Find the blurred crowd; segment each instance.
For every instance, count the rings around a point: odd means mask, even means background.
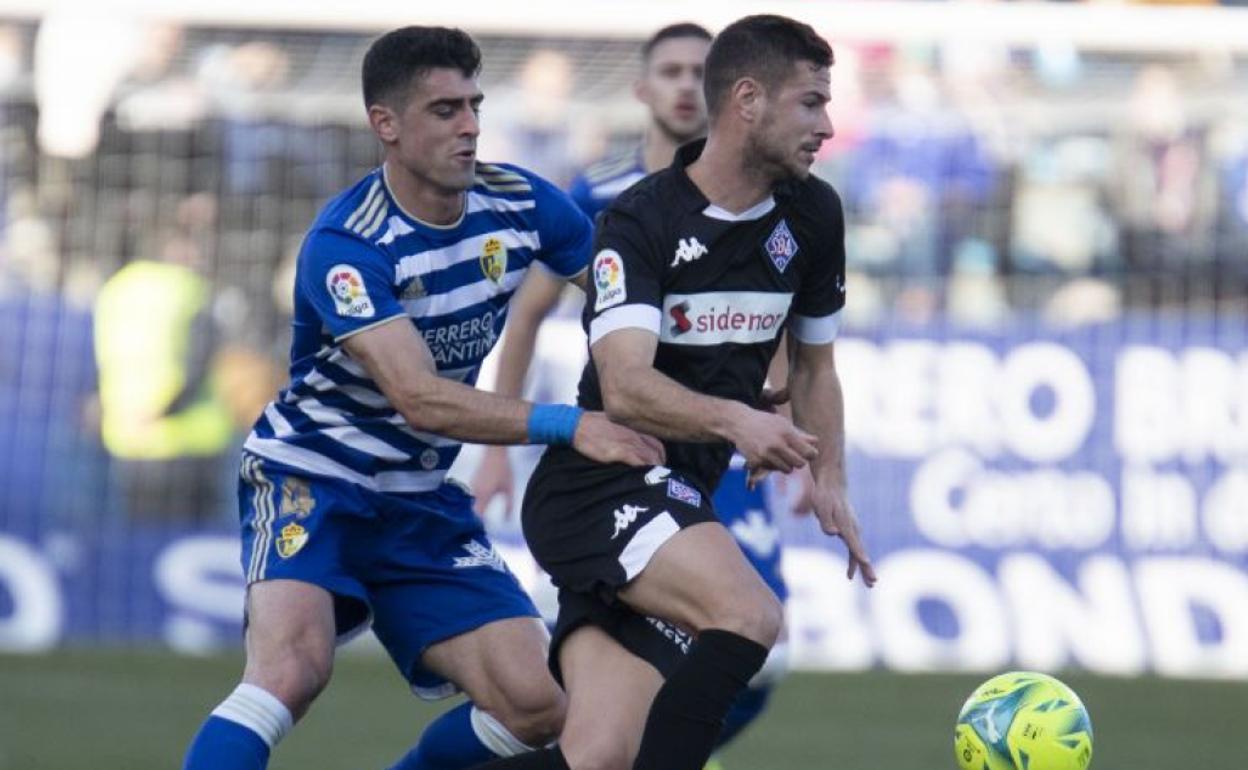
[[[380,158],[358,95],[359,64],[370,35],[194,28],[53,15],[38,23],[0,21],[0,315],[13,334],[0,350],[0,526],[19,519],[53,527],[66,511],[158,522],[171,510],[196,523],[230,520],[229,486],[236,443],[282,379],[294,257],[303,232],[324,200],[368,171]],[[986,44],[836,44],[835,29],[825,30],[836,46],[831,112],[837,134],[820,155],[815,171],[838,187],[847,207],[851,325],[943,323],[989,327],[1023,321],[1070,325],[1171,310],[1245,318],[1248,294],[1248,58],[1227,53],[1098,53],[1055,42],[1024,50]],[[637,143],[645,115],[631,97],[638,41],[479,36],[485,58],[482,158],[519,163],[565,186],[580,167]],[[194,415],[198,445],[177,441],[169,406]],[[162,452],[135,451],[139,429],[164,433]],[[190,505],[194,488],[220,491],[208,505]],[[168,370],[158,385],[133,376],[163,366]]]

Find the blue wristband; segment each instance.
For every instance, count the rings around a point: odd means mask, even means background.
[[[578,407],[559,404],[534,404],[529,416],[527,426],[529,443],[564,445],[571,443],[583,411]]]

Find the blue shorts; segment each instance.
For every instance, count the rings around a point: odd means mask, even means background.
[[[779,534],[764,498],[762,485],[757,485],[753,491],[746,488],[748,475],[744,467],[734,462],[723,476],[713,498],[714,508],[719,519],[734,536],[746,557],[782,602],[788,599],[788,591],[780,570],[781,551]]]
[[[369,624],[415,692],[425,698],[445,697],[456,692],[456,686],[421,665],[420,658],[429,646],[500,619],[539,616],[536,609],[489,540],[472,508],[472,498],[457,485],[446,483],[433,492],[414,494],[379,494],[348,482],[307,474],[244,451],[239,486],[243,568],[248,585],[262,580],[289,579],[318,585],[334,595],[335,619],[340,642],[364,631]]]

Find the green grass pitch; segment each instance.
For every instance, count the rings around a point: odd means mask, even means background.
[[[171,770],[180,766],[183,748],[205,714],[230,690],[242,666],[239,657],[186,658],[160,652],[74,652],[32,657],[0,656],[0,770]],[[958,708],[983,675],[906,675],[872,672],[848,674],[793,674],[780,686],[767,713],[722,756],[726,770],[953,770],[952,729]],[[1239,770],[1248,766],[1248,682],[1170,682],[1153,678],[1115,679],[1069,674],[1062,678],[1080,693],[1091,714],[1095,731],[1094,770]],[[425,704],[410,695],[385,658],[369,655],[340,655],[332,685],[313,710],[278,749],[269,767],[275,770],[382,770],[406,750],[425,723],[446,706]]]

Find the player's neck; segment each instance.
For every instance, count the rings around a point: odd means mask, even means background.
[[[710,135],[701,154],[687,169],[689,177],[711,204],[733,213],[746,211],[765,200],[773,192],[773,180],[755,167],[744,163],[745,153],[741,147],[734,147],[728,142]]]
[[[674,158],[678,145],[677,141],[666,132],[652,122],[645,134],[642,144],[642,162],[644,170],[647,174],[653,173],[669,166]]]
[[[387,161],[382,165],[386,184],[404,214],[420,223],[436,227],[454,226],[462,217],[465,205],[465,194],[461,191],[449,191],[422,182],[412,174]]]

